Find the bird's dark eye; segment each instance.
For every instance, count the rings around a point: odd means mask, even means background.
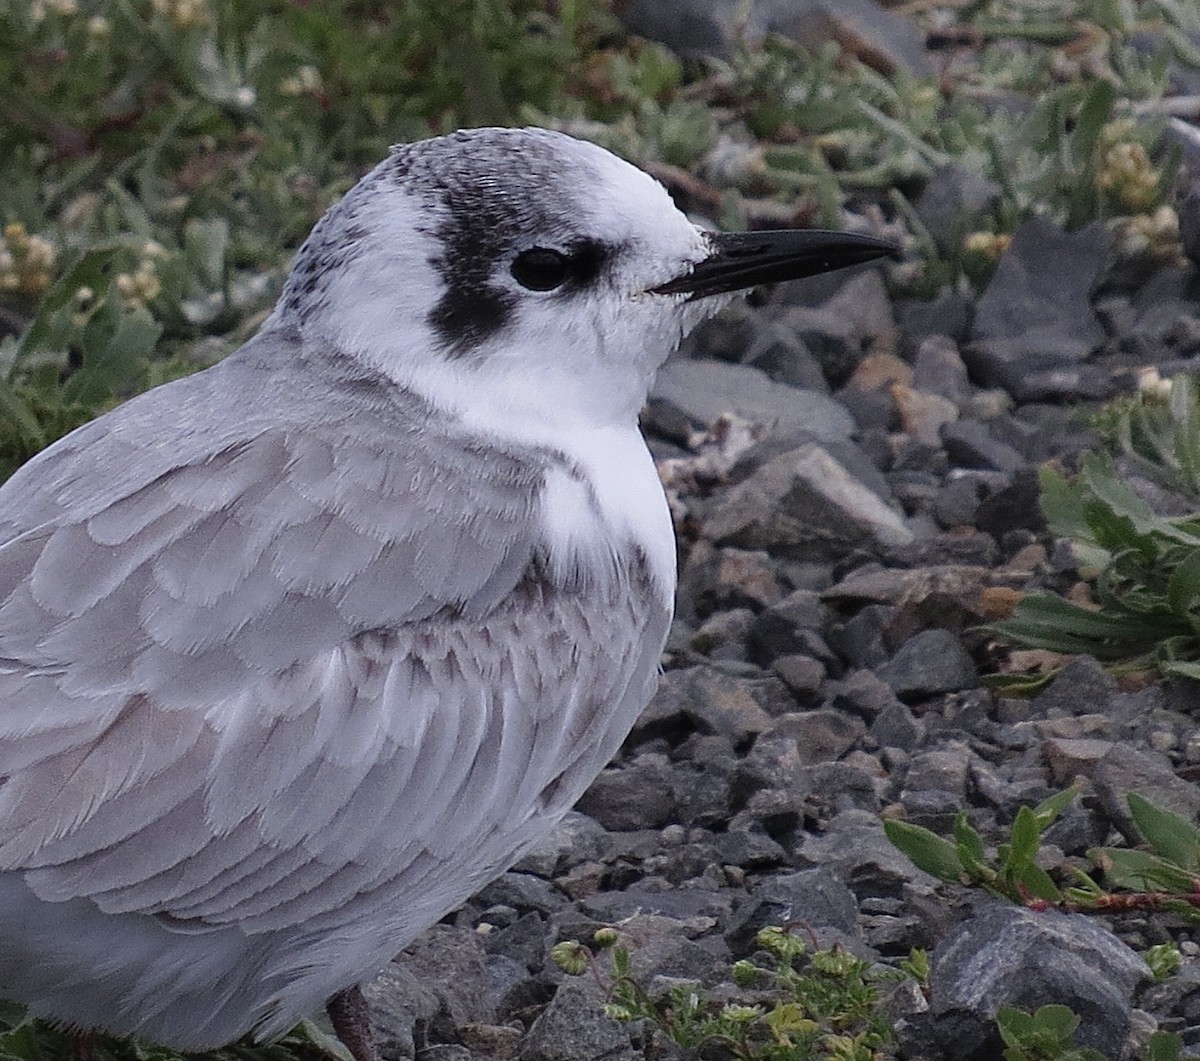
[[[570,259],[561,252],[545,248],[532,248],[517,255],[511,266],[511,274],[521,286],[534,291],[548,291],[559,287],[566,282],[570,274]]]

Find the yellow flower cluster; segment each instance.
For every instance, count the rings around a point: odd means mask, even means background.
[[[37,24],[43,22],[48,16],[53,15],[68,17],[78,13],[78,0],[33,0],[27,9],[27,16],[30,22]]]
[[[1151,161],[1144,145],[1133,138],[1133,125],[1127,119],[1110,123],[1102,130],[1097,180],[1099,188],[1118,207],[1126,213],[1144,213],[1154,208],[1161,198],[1161,174]]]
[[[1008,248],[1012,240],[1011,234],[985,231],[973,231],[963,238],[963,252],[969,258],[982,264],[994,265]]]
[[[156,268],[156,261],[164,256],[166,252],[162,246],[153,241],[148,241],[143,247],[136,267],[133,272],[118,274],[115,280],[116,287],[126,308],[134,308],[145,305],[155,299],[162,292],[162,283]]]
[[[166,17],[175,29],[186,29],[207,24],[210,14],[207,0],[152,0],[152,9],[156,14]]]
[[[305,95],[318,96],[323,92],[324,87],[320,72],[317,68],[311,65],[303,65],[296,70],[295,74],[280,81],[279,90],[282,94],[292,96],[301,96]]]
[[[1181,256],[1179,220],[1176,210],[1169,205],[1162,205],[1151,213],[1140,213],[1132,217],[1121,219],[1116,228],[1118,253],[1125,258],[1146,257],[1162,260],[1170,260]]]
[[[4,227],[3,237],[0,241],[0,290],[14,292],[33,298],[40,297],[52,283],[57,266],[58,258],[55,246],[43,237],[29,234],[23,224],[12,223]]]

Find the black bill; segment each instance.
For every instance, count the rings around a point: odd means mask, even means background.
[[[869,235],[837,231],[796,229],[752,232],[708,234],[714,251],[690,271],[652,290],[655,294],[688,294],[692,299],[739,290],[762,284],[802,278],[898,253],[897,245]]]

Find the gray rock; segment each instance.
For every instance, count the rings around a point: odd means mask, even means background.
[[[801,765],[810,765],[837,760],[860,740],[866,729],[865,724],[859,719],[836,710],[818,709],[786,715],[776,720],[770,732],[772,736],[794,740]]]
[[[546,923],[540,915],[531,911],[505,928],[495,930],[483,936],[485,952],[489,955],[504,955],[521,962],[531,971],[537,971],[543,965],[548,948],[548,939]],[[489,967],[489,978],[494,976]]]
[[[831,684],[831,705],[840,710],[849,712],[870,721],[876,719],[886,710],[902,707],[893,690],[872,671],[863,669],[853,672],[835,684]]]
[[[482,940],[473,930],[441,924],[431,927],[392,962],[366,990],[373,1025],[382,1047],[403,1057],[414,1056],[414,1025],[422,1035],[436,1041],[453,1041],[457,1026],[468,1023],[490,1023],[495,1021],[492,987]]]
[[[638,755],[618,767],[608,767],[595,779],[576,804],[577,810],[596,819],[604,828],[611,830],[632,830],[640,828],[659,828],[676,819],[678,808],[673,789],[671,766],[664,756],[646,753]]]
[[[896,315],[901,331],[901,349],[908,356],[914,356],[926,340],[935,339],[940,342],[948,340],[956,344],[967,341],[975,303],[955,288],[944,288],[935,298],[925,301],[904,299],[896,304]],[[918,367],[914,363],[914,385],[921,385],[922,380]],[[936,389],[926,386],[922,388],[938,393]],[[966,383],[965,366],[961,382]],[[943,395],[955,399],[953,393]],[[956,369],[955,380],[960,379]]]
[[[880,792],[883,787],[882,768],[874,758],[859,750],[850,752],[845,760],[820,762],[802,771],[809,777],[808,785],[813,797],[818,800],[823,813],[840,813],[851,810],[878,812],[881,806]]]
[[[1065,233],[1047,219],[1035,217],[1021,225],[978,304],[970,344],[965,351],[965,362],[985,384],[1002,386],[1019,401],[1071,397],[1103,397],[1112,391],[1108,373],[1085,363],[1106,338],[1087,297],[1105,265],[1112,238],[1105,226],[1097,222],[1073,233]]]
[[[1025,459],[1015,448],[993,438],[985,425],[976,420],[961,420],[943,425],[941,431],[942,444],[952,465],[963,468],[990,469],[1007,472],[1015,471],[1027,465]]]
[[[926,738],[926,727],[923,721],[915,717],[907,706],[897,700],[886,706],[873,721],[868,732],[879,746],[911,750],[919,746]]]
[[[631,975],[644,980],[654,976],[662,976],[702,983],[718,983],[727,975],[730,962],[729,951],[720,937],[707,937],[704,946],[690,938],[696,931],[695,918],[680,918],[644,913],[625,920],[619,928],[629,946]]]
[[[830,927],[849,935],[857,934],[858,907],[854,894],[825,866],[769,877],[756,883],[747,899],[739,904],[725,933],[725,938],[734,957],[745,957],[756,951],[755,936],[764,927],[799,923],[814,929]]]
[[[884,283],[878,271],[873,269],[859,272],[843,283],[832,297],[818,307],[796,306],[787,311],[781,319],[784,324],[798,335],[821,367],[829,383],[839,387],[847,381],[871,346],[895,330],[894,316]]]
[[[484,907],[497,906],[509,906],[521,912],[532,910],[549,913],[559,909],[564,901],[547,879],[529,873],[510,871],[485,886],[474,898]]]
[[[873,895],[898,895],[905,884],[916,882],[930,888],[937,882],[915,866],[887,839],[877,813],[863,810],[850,810],[838,813],[826,823],[825,831],[819,834],[805,834],[797,850],[798,857],[815,864],[830,866],[854,890]]]
[[[956,636],[945,630],[933,629],[923,631],[908,639],[888,662],[877,668],[878,676],[902,699],[919,699],[940,693],[956,691],[973,687],[978,680],[974,663]]]
[[[601,857],[607,842],[607,834],[603,827],[592,818],[571,810],[512,867],[514,871],[549,878],[572,867],[580,862]]]
[[[768,323],[763,326],[744,356],[744,363],[763,371],[774,381],[801,389],[826,394],[829,388],[820,365],[800,336],[793,331],[779,324]]]
[[[1091,776],[1098,796],[1111,819],[1131,842],[1140,842],[1140,837],[1128,808],[1126,796],[1134,791],[1162,809],[1172,811],[1190,821],[1195,820],[1200,813],[1200,789],[1176,775],[1166,755],[1118,744],[1113,745],[1097,763]]]
[[[650,394],[646,423],[649,430],[653,430],[657,421],[677,422],[681,418],[697,429],[706,427],[724,413],[732,413],[775,431],[803,430],[820,439],[846,439],[854,429],[853,420],[841,405],[827,395],[802,390],[772,381],[765,373],[753,367],[709,360],[686,360],[677,358],[670,361],[660,370]]]
[[[1033,717],[1047,717],[1053,712],[1075,715],[1106,711],[1108,705],[1118,692],[1116,681],[1092,656],[1079,656],[1067,663],[1051,683],[1034,697],[1030,705]]]
[[[960,742],[948,742],[940,747],[922,752],[913,756],[905,778],[905,788],[916,790],[938,790],[950,792],[960,800],[965,796],[972,754],[968,746]]]
[[[708,925],[727,917],[732,907],[732,896],[728,890],[720,891],[667,887],[665,880],[640,881],[621,892],[602,892],[589,897],[580,904],[581,910],[605,924],[613,924],[631,917],[657,915],[679,922],[701,919]]]
[[[786,852],[781,845],[761,831],[748,829],[733,829],[717,835],[715,841],[718,853],[724,864],[739,867],[743,869],[760,871],[785,864],[788,860]]]
[[[519,1054],[522,1061],[633,1061],[636,1056],[624,1027],[606,1015],[600,1000],[580,983],[566,982],[560,986],[554,997],[532,1025]]]
[[[952,255],[960,254],[964,237],[990,219],[1000,199],[1002,190],[998,184],[980,173],[957,162],[950,162],[935,171],[913,204],[919,218],[942,250]]]
[[[821,630],[826,618],[826,611],[819,594],[809,590],[796,590],[780,601],[767,608],[756,617],[748,634],[747,643],[751,660],[765,665],[782,655],[803,651],[810,642],[804,635],[808,632]]]
[[[994,1034],[994,1016],[1003,1005],[1032,1010],[1051,1002],[1066,1005],[1081,1017],[1075,1040],[1114,1058],[1120,1055],[1130,1025],[1133,990],[1150,975],[1143,960],[1102,925],[1084,915],[1038,912],[1010,905],[990,905],[954,930],[933,952],[930,991],[932,1015],[943,1021],[953,1013],[974,1027],[981,1042]],[[967,1056],[960,1038],[951,1051],[954,1056]]]
[[[826,667],[821,661],[802,653],[789,653],[775,657],[771,663],[772,670],[786,686],[790,692],[801,705],[808,706],[817,701],[826,675]]]
[[[746,641],[756,618],[754,612],[747,608],[737,608],[714,613],[695,630],[690,642],[690,649],[714,659],[729,659],[744,660],[746,656]]]
[[[771,717],[761,704],[761,688],[748,681],[732,677],[706,665],[667,671],[662,677],[657,693],[639,720],[638,727],[644,730],[690,724],[700,732],[726,736],[736,743],[741,743],[771,727]]]
[[[820,445],[810,444],[771,460],[749,478],[718,496],[703,531],[714,542],[752,549],[764,549],[775,555],[805,559],[843,556],[855,547],[894,548],[913,542],[913,534],[900,514],[875,494]]]

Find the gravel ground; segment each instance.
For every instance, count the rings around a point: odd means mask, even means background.
[[[1131,387],[1141,367],[1179,368],[1200,352],[1200,281],[1183,260],[1132,279],[1111,269],[1108,233],[1099,226],[1068,235],[1041,221],[1023,227],[982,299],[890,300],[881,266],[778,287],[699,331],[663,372],[643,420],[671,497],[681,545],[678,610],[658,694],[617,758],[548,841],[398,959],[371,992],[389,1057],[545,1061],[682,1055],[643,1025],[618,1024],[601,1013],[602,992],[589,977],[566,978],[547,957],[553,944],[620,921],[646,979],[679,977],[721,989],[763,924],[793,922],[864,957],[893,964],[916,946],[935,949],[929,998],[913,989],[888,1002],[900,1024],[899,1057],[996,1057],[995,1008],[1063,1001],[1082,1016],[1079,1039],[1113,1057],[1133,1056],[1155,1026],[1181,1033],[1188,1048],[1200,1049],[1200,962],[1193,929],[1169,916],[1125,917],[1110,925],[1079,915],[1029,911],[934,882],[883,837],[882,817],[895,815],[945,833],[962,807],[990,844],[1002,839],[1016,811],[1080,779],[1085,792],[1046,836],[1042,862],[1050,871],[1101,843],[1122,843],[1131,833],[1123,798],[1130,789],[1190,817],[1200,813],[1200,695],[1193,684],[1166,684],[1125,691],[1091,659],[1079,658],[1033,701],[1003,699],[982,686],[998,650],[979,629],[1016,589],[1072,583],[1070,555],[1049,539],[1038,510],[1036,468],[1051,457],[1069,468],[1096,442],[1082,425],[1081,409]],[[1171,939],[1183,945],[1183,971],[1155,986],[1135,951]]]
[[[979,628],[1015,590],[1074,581],[1071,556],[1047,536],[1037,503],[1036,466],[1051,458],[1070,468],[1095,441],[1081,424],[1087,405],[1130,388],[1139,368],[1175,369],[1200,352],[1200,283],[1191,263],[1168,264],[1135,282],[1111,272],[1103,228],[1066,234],[1041,221],[1026,225],[979,301],[893,302],[880,269],[869,268],[773,289],[704,328],[664,370],[643,422],[670,491],[680,537],[681,585],[659,693],[621,751],[552,838],[401,957],[372,991],[389,1057],[569,1059],[675,1056],[643,1026],[610,1021],[591,978],[566,978],[547,958],[552,945],[624,919],[639,971],[722,986],[764,923],[792,921],[871,960],[895,963],[916,946],[935,949],[931,991],[893,999],[903,1058],[999,1057],[992,1018],[998,1006],[1064,1001],[1083,1017],[1078,1038],[1113,1057],[1133,1056],[1155,1026],[1182,1033],[1186,1046],[1200,1050],[1200,962],[1192,928],[1169,916],[1125,917],[1112,925],[1082,916],[1033,912],[939,884],[909,863],[883,836],[883,817],[901,817],[945,833],[961,807],[991,844],[1003,839],[1016,811],[1080,779],[1084,794],[1047,834],[1042,863],[1049,870],[1132,835],[1123,796],[1130,790],[1194,818],[1200,810],[1200,695],[1190,683],[1123,689],[1092,660],[1080,657],[1032,701],[999,697],[980,683],[999,652]],[[1170,939],[1183,944],[1185,967],[1167,983],[1153,986],[1135,950]]]
[[[1071,554],[1048,536],[1037,503],[1037,466],[1051,459],[1070,470],[1094,443],[1081,412],[1133,387],[1145,368],[1169,374],[1197,363],[1200,335],[1200,183],[1189,196],[1186,167],[1179,198],[1187,259],[1137,270],[1114,265],[1113,235],[1100,223],[1069,234],[1041,219],[1023,224],[982,296],[949,293],[927,302],[893,300],[881,265],[763,291],[700,331],[663,371],[643,420],[676,513],[682,578],[659,692],[623,749],[553,836],[398,959],[369,992],[388,1058],[565,1060],[690,1057],[643,1023],[619,1024],[603,1014],[603,992],[591,977],[567,977],[548,959],[552,945],[621,921],[636,971],[653,990],[687,979],[732,996],[730,964],[751,954],[763,924],[792,922],[871,961],[896,964],[915,946],[933,950],[930,991],[900,990],[888,1001],[902,1059],[1000,1057],[993,1018],[998,1007],[1064,1002],[1081,1016],[1078,1040],[1112,1057],[1137,1057],[1155,1027],[1174,1031],[1200,1057],[1200,950],[1194,929],[1171,915],[1126,915],[1114,921],[1021,908],[933,881],[887,842],[881,821],[898,816],[945,834],[961,808],[990,844],[1002,841],[1017,811],[1078,780],[1084,792],[1047,834],[1039,863],[1053,874],[1099,844],[1126,843],[1134,836],[1123,798],[1129,790],[1194,819],[1200,812],[1200,690],[1184,682],[1123,689],[1092,660],[1080,657],[1032,701],[1001,697],[982,685],[1004,655],[981,629],[1026,588],[1066,588],[1077,579]],[[952,170],[936,178],[916,205],[934,234],[987,191]],[[1183,969],[1155,985],[1136,951],[1170,939],[1183,948]]]

